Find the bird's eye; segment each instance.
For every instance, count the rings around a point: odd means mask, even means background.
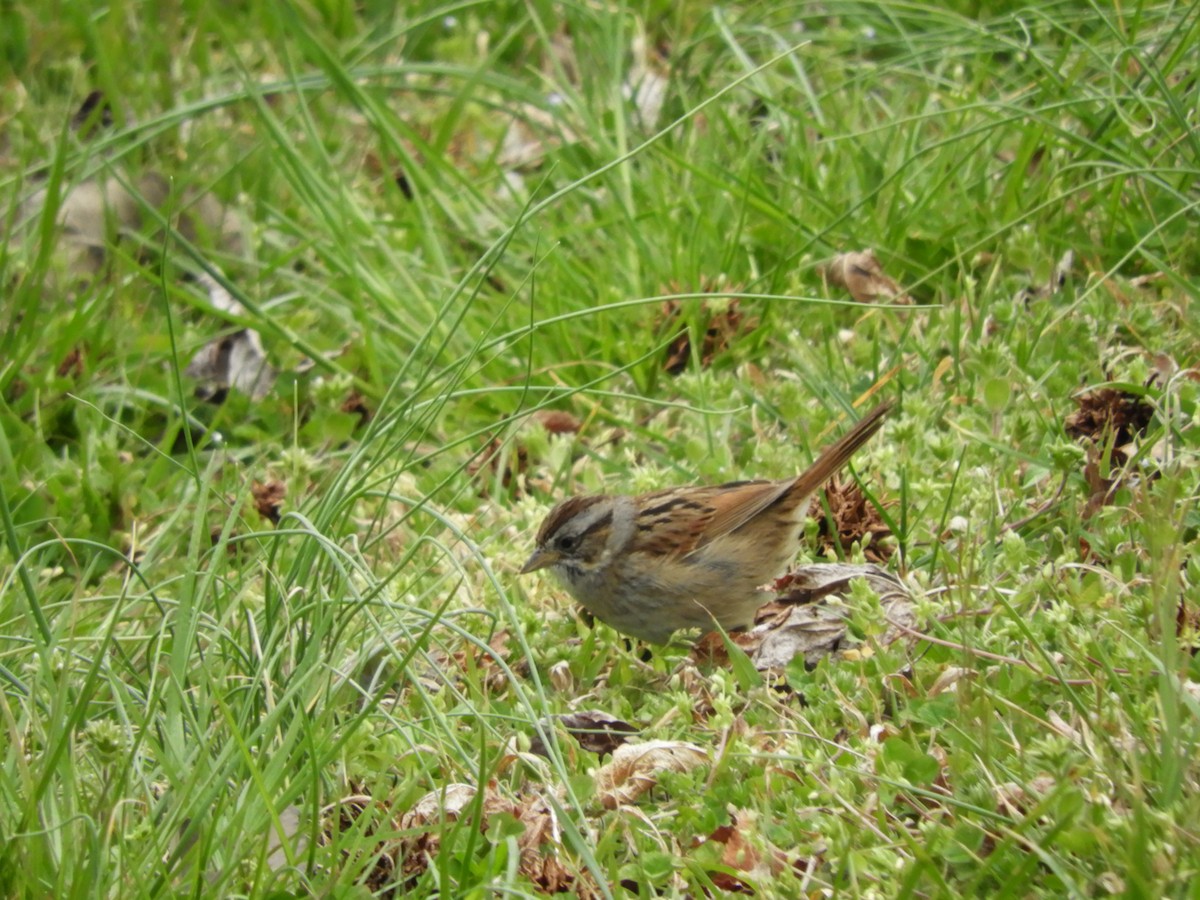
[[[562,535],[555,542],[556,547],[560,552],[569,553],[577,549],[580,543],[580,537],[577,535]]]

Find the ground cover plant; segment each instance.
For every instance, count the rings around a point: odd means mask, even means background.
[[[1197,524],[1199,415],[1197,8],[1173,3],[629,3],[12,3],[0,8],[0,530],[0,892],[7,896],[631,896],[1190,895],[1200,871],[1200,604]],[[544,513],[566,494],[795,474],[871,403],[898,400],[887,426],[824,494],[758,636],[684,634],[652,653],[585,619],[549,579],[517,576]],[[814,588],[813,563],[853,567]],[[762,635],[786,635],[791,651],[765,653]]]

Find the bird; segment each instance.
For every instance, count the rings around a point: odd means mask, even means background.
[[[896,403],[887,400],[870,411],[802,473],[790,479],[734,481],[725,484],[680,486],[638,495],[600,494],[572,496],[558,503],[545,518],[536,534],[535,549],[518,574],[548,569],[587,612],[624,634],[651,644],[666,644],[677,629],[718,625],[726,631],[749,627],[765,599],[760,587],[783,572],[794,557],[812,495],[849,461],[850,457],[879,430]]]

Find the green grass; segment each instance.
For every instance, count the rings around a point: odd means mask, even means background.
[[[777,847],[787,864],[740,873],[761,895],[1192,896],[1200,871],[1200,665],[1195,660],[1198,589],[1199,138],[1196,131],[1199,18],[1195,5],[1051,3],[605,4],[51,4],[14,1],[0,9],[0,527],[0,893],[12,897],[305,896],[544,894],[519,852],[534,797],[555,807],[559,832],[540,849],[596,895],[698,896],[720,881],[722,844],[703,840],[733,821],[765,859]],[[588,628],[549,579],[515,577],[548,506],[573,491],[635,489],[797,472],[871,388],[903,405],[854,468],[896,526],[891,563],[915,590],[927,638],[881,645],[877,599],[856,593],[845,600],[866,652],[793,667],[762,684],[738,668],[694,671],[683,639],[644,661],[607,627]],[[601,761],[559,733],[547,760],[527,753],[546,715],[597,708],[637,726],[642,738],[689,741],[710,753],[707,766],[666,776],[631,808],[603,810],[592,777]],[[1110,502],[1090,506],[1085,445],[1064,431],[1079,391],[1109,383],[1142,397],[1155,414]],[[112,178],[132,187],[148,172],[167,178],[168,197],[110,243],[94,278],[72,270],[56,212],[77,185]],[[210,339],[254,327],[281,375],[268,398],[201,402],[183,368]],[[677,378],[663,372],[662,297],[685,294],[683,319],[698,336],[708,323],[698,295],[720,283],[759,324]],[[871,247],[916,307],[859,306],[821,277],[833,254]],[[626,95],[641,45],[667,82],[660,118],[647,124]],[[420,797],[457,783],[489,786],[451,822],[404,819]],[[178,233],[202,197],[237,212],[244,240]],[[515,115],[542,140],[543,159],[513,173],[500,150]],[[470,474],[471,459],[493,438],[528,467],[514,480]],[[225,280],[246,314],[215,313],[189,275],[205,268]],[[74,129],[70,119],[93,89],[112,101],[112,126]],[[255,511],[252,487],[275,480],[288,489],[278,524]],[[582,433],[551,436],[528,415],[541,407],[573,413]],[[1061,289],[1031,294],[1068,250],[1075,260]],[[1121,467],[1101,445],[1095,473],[1115,479]]]

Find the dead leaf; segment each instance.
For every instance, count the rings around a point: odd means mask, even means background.
[[[336,348],[321,354],[321,358],[330,362],[346,354],[352,348],[356,346],[361,336],[356,333]],[[317,368],[317,362],[310,357],[302,357],[290,370],[297,375],[307,374]]]
[[[496,783],[489,783],[482,799],[481,831],[486,835],[489,822],[498,816],[508,816],[524,827],[517,839],[520,873],[535,882],[543,893],[572,893],[588,899],[600,896],[595,883],[587,873],[574,870],[562,862],[565,853],[556,813],[552,804],[542,795],[534,794],[508,799],[501,795]],[[410,832],[390,853],[380,854],[392,857],[408,885],[430,865],[440,849],[441,823],[459,818],[476,800],[476,788],[467,784],[452,784],[424,795],[397,823],[400,829]]]
[[[888,598],[902,596],[908,598],[908,591],[898,577],[876,565],[862,564],[827,563],[801,566],[776,581],[773,587],[782,594],[778,599],[782,602],[807,604],[816,602],[830,595],[844,593],[853,578],[864,578],[869,586],[886,601]]]
[[[1166,272],[1154,272],[1134,277],[1128,280],[1131,286],[1143,289],[1153,287],[1156,282],[1164,281],[1166,278]]]
[[[226,552],[229,557],[234,558],[240,557],[243,545],[240,541],[234,540],[239,536],[236,531],[232,531],[227,534]],[[226,532],[222,526],[214,526],[210,528],[210,544],[215,549],[226,536]],[[134,558],[131,554],[128,558]]]
[[[242,329],[209,342],[194,355],[185,370],[185,375],[201,382],[196,391],[198,397],[220,403],[228,389],[232,388],[246,394],[256,401],[263,399],[270,391],[276,375],[275,371],[266,360],[265,351],[257,332],[251,329]]]
[[[467,805],[474,800],[476,789],[473,785],[462,783],[451,783],[438,790],[430,791],[421,797],[400,819],[400,827],[406,829],[418,828],[429,824],[456,819]]]
[[[560,410],[543,409],[534,414],[534,418],[548,433],[557,435],[561,434],[578,433],[582,427],[581,421],[575,416],[569,412]]]
[[[1179,641],[1179,646],[1189,652],[1194,656],[1200,651],[1200,603],[1196,602],[1194,598],[1188,596],[1187,592],[1181,592],[1177,607],[1176,624],[1176,635]]]
[[[711,300],[702,300],[700,308],[700,320],[704,330],[699,353],[700,364],[703,369],[711,365],[715,357],[729,348],[735,339],[758,328],[758,319],[747,316],[741,311],[738,298],[719,297],[722,292],[737,293],[742,289],[740,285],[726,286],[719,280],[702,278],[697,293],[710,293],[717,295]],[[669,374],[676,375],[686,370],[692,359],[692,335],[689,328],[682,328],[666,349],[663,367]],[[673,299],[663,302],[655,328],[657,334],[676,329],[684,309],[684,301]],[[689,292],[673,281],[662,293],[676,294]]]
[[[555,691],[561,694],[573,694],[575,690],[575,681],[570,664],[567,660],[559,660],[551,665],[547,673],[549,682]]]
[[[351,390],[339,407],[340,412],[358,415],[360,427],[369,423],[372,417],[372,412],[364,396],[356,390]]]
[[[113,127],[114,122],[113,107],[101,90],[93,90],[86,97],[72,118],[71,127],[76,130],[84,140],[92,139],[99,131]]]
[[[180,235],[190,243],[203,245],[209,236],[217,247],[232,254],[241,254],[245,246],[245,229],[240,216],[207,193],[197,193],[189,189],[176,193],[170,180],[156,172],[148,172],[136,177],[122,178],[115,175],[103,180],[89,179],[69,187],[61,197],[57,217],[62,236],[58,249],[67,271],[73,277],[89,281],[101,272],[108,257],[109,247],[122,239],[141,234],[144,246],[156,248],[163,244],[157,223],[159,217],[167,217]],[[47,188],[34,191],[21,205],[17,219],[17,227],[37,221],[48,199]],[[147,208],[158,211],[158,217],[149,213]]]
[[[1138,442],[1150,428],[1155,415],[1154,408],[1141,396],[1122,390],[1105,387],[1075,397],[1079,408],[1065,418],[1064,427],[1068,435],[1087,444],[1087,458],[1084,468],[1084,478],[1090,490],[1082,514],[1088,520],[1107,504],[1115,491],[1125,481],[1122,469],[1136,453]],[[1104,455],[1111,445],[1111,453],[1105,475]]]
[[[439,850],[443,823],[456,820],[475,801],[476,789],[472,784],[452,783],[424,795],[406,812],[399,816],[396,828],[410,833],[398,840],[381,841],[377,849],[375,869],[367,883],[372,888],[381,875],[386,876],[385,884],[396,880],[392,873],[398,869],[401,874],[400,884],[409,885],[428,868]],[[484,810],[486,815],[488,805],[485,798]]]
[[[494,633],[488,643],[489,652],[483,652],[473,643],[469,643],[462,649],[447,657],[441,667],[443,675],[453,665],[465,670],[468,660],[468,654],[472,654],[475,664],[482,673],[486,687],[490,692],[498,694],[507,689],[510,677],[526,678],[530,670],[530,661],[519,649],[515,652],[508,646],[513,637],[507,629],[501,628]],[[507,662],[507,667],[499,665],[499,661]]]
[[[663,772],[686,772],[708,761],[707,752],[695,745],[678,741],[656,740],[638,744],[623,744],[615,749],[612,760],[597,771],[595,777],[597,797],[605,809],[614,809],[620,806],[631,804],[657,784],[658,775]]]
[[[231,388],[238,390],[256,401],[263,399],[269,392],[277,375],[276,370],[267,362],[260,336],[254,329],[244,328],[211,341],[195,354],[185,370],[186,375],[201,382],[197,389],[198,395],[218,403],[224,396],[224,392]],[[209,273],[203,272],[195,279],[208,293],[210,303],[219,311],[235,315],[244,315],[246,311],[242,304]]]
[[[886,562],[894,553],[894,547],[885,540],[893,534],[875,506],[870,502],[856,481],[835,477],[825,486],[824,495],[831,516],[826,515],[819,498],[814,498],[809,515],[818,520],[819,549],[822,555],[835,547],[843,553],[849,552],[855,543],[860,543],[869,537],[861,549],[868,560],[878,563]],[[830,528],[830,517],[833,521],[833,529]]]
[[[1048,774],[1042,774],[1035,777],[1025,786],[1014,782],[1006,782],[995,786],[994,791],[999,807],[1014,818],[1021,819],[1056,787],[1058,779]]]
[[[959,681],[975,677],[977,673],[975,670],[958,666],[948,665],[941,671],[927,692],[927,697],[932,698],[949,691],[955,690]]]
[[[747,632],[729,634],[730,640],[746,653],[759,671],[782,670],[796,658],[803,656],[806,665],[813,666],[822,658],[838,652],[842,654],[869,652],[869,648],[861,649],[847,633],[847,612],[843,606],[828,601],[847,593],[851,579],[862,577],[880,597],[884,613],[891,622],[879,640],[886,645],[905,635],[903,627],[916,627],[916,616],[912,599],[902,581],[876,565],[815,564],[801,567],[777,580],[773,587],[779,596],[756,611],[754,628]],[[728,664],[728,658],[720,635],[705,635],[691,652],[694,660],[712,665]]]
[[[251,491],[256,509],[260,515],[277,525],[281,517],[281,506],[287,492],[286,485],[279,481],[273,480],[265,483],[254,481],[251,487]]]
[[[743,878],[725,871],[709,871],[709,876],[717,887],[727,892],[754,895],[753,883],[768,883],[793,865],[784,852],[767,841],[757,827],[757,814],[749,810],[734,811],[731,824],[718,827],[705,841],[723,845],[721,864],[728,869],[747,876]]]
[[[1086,520],[1091,518],[1107,505],[1111,497],[1121,482],[1121,478],[1107,478],[1103,476],[1100,463],[1100,450],[1089,446],[1084,469],[1084,477],[1089,489],[1089,495],[1082,513],[1082,518]],[[1090,546],[1086,555],[1090,555]]]
[[[377,152],[369,149],[365,154],[363,160],[363,167],[368,176],[377,179],[385,176],[389,177],[407,200],[412,200],[414,196],[414,191],[402,165],[397,164],[387,167]],[[416,161],[420,157],[414,153],[410,158]]]
[[[75,345],[55,370],[58,377],[69,377],[77,379],[83,374],[86,355],[85,348],[81,345]]]
[[[627,742],[628,738],[638,734],[638,729],[624,721],[600,710],[584,710],[553,717],[579,744],[583,750],[602,756],[612,753]],[[535,733],[531,745],[531,752],[548,757],[547,748]],[[542,724],[544,728],[554,727],[552,720],[543,720]]]
[[[643,29],[639,28],[631,41],[630,54],[631,59],[627,77],[622,87],[623,97],[633,103],[634,121],[645,131],[652,131],[657,128],[669,83],[660,70],[664,64],[662,48],[651,46]]]
[[[572,893],[587,900],[601,896],[595,883],[586,871],[576,873],[564,865],[561,858],[563,845],[561,833],[554,807],[541,795],[519,799],[513,806],[512,815],[525,826],[517,841],[520,857],[519,871],[533,881],[543,893]]]
[[[528,452],[525,446],[518,442],[505,442],[498,436],[492,436],[467,464],[467,473],[480,482],[480,495],[488,496],[490,486],[499,474],[501,486],[507,489],[511,487],[515,476],[523,475],[528,468]]]
[[[891,302],[904,305],[911,304],[912,300],[895,281],[885,274],[873,249],[865,249],[861,251],[844,253],[835,257],[825,269],[825,274],[831,284],[845,288],[855,301],[864,303],[875,302]]]
[[[575,142],[577,138],[575,131],[565,122],[560,114],[561,108],[553,105],[547,110],[529,103],[517,105],[510,124],[503,137],[496,160],[499,169],[509,171],[535,168],[540,165],[549,151],[562,144]]]
[[[371,795],[356,785],[350,794],[326,807],[323,811],[325,822],[319,840],[322,845],[330,845],[338,834],[359,830],[358,820],[365,814],[377,820],[378,824],[361,829],[364,835],[371,837],[379,830],[394,831],[397,826],[394,814],[382,803],[376,801]],[[371,871],[365,876],[364,885],[373,892],[393,883],[402,842],[395,840],[386,841],[381,839],[372,847],[368,841],[360,852],[364,855],[371,853]],[[349,857],[349,851],[342,851],[345,856]]]
[[[1109,434],[1113,434],[1114,457],[1126,446],[1132,444],[1148,430],[1154,418],[1154,408],[1141,396],[1125,391],[1109,387],[1105,387],[1078,395],[1075,399],[1079,408],[1065,419],[1064,426],[1068,435],[1078,440],[1087,440],[1106,444]],[[1126,460],[1122,455],[1121,462]]]

